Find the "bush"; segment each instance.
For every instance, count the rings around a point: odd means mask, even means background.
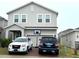
[[[10,39],[5,39],[7,38],[1,40],[1,47],[4,47],[2,48],[7,47],[8,47],[8,45],[13,41]]]

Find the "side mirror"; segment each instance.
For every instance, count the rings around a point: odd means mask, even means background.
[[[15,40],[12,40],[13,43]]]

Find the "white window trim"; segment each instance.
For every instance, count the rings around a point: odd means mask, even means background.
[[[20,18],[20,14],[14,14],[13,17],[13,23],[19,23]],[[15,17],[14,19],[15,15],[18,15],[19,17],[18,22],[15,22]]]
[[[36,19],[37,23],[42,23],[43,21],[43,14],[37,14],[37,21]],[[38,22],[38,15],[42,15],[42,22]]]
[[[26,23],[28,18],[28,15],[26,14],[21,14],[21,23]],[[22,22],[22,15],[26,15],[26,22]]]
[[[51,23],[51,14],[45,14],[44,21],[45,19],[45,23]],[[46,15],[50,15],[50,22],[46,22]]]

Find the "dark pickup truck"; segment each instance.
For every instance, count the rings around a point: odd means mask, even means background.
[[[50,53],[50,52],[55,54],[58,55],[59,55],[59,53],[58,42],[56,38],[52,37],[42,37],[42,39],[40,39],[39,50],[38,49],[39,54],[45,53],[46,52]]]

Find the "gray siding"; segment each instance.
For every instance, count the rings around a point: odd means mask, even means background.
[[[43,26],[47,27],[45,26],[57,27],[57,19],[56,21],[57,15],[56,14],[52,12],[38,6],[33,4],[32,4],[30,5],[29,5],[21,9],[17,10],[16,11],[9,14],[8,13],[8,18],[9,22],[8,20],[8,25],[10,25],[14,23],[13,16],[15,14],[27,14],[28,16],[27,22],[26,23],[22,23],[21,20],[21,16],[19,22],[17,24],[24,26]],[[50,14],[51,16],[51,22],[50,23],[46,23],[44,17],[43,18],[43,22],[42,23],[38,23],[37,20],[37,14],[41,14],[45,15],[46,14]],[[34,8],[34,11],[31,11],[31,6],[35,7]]]

